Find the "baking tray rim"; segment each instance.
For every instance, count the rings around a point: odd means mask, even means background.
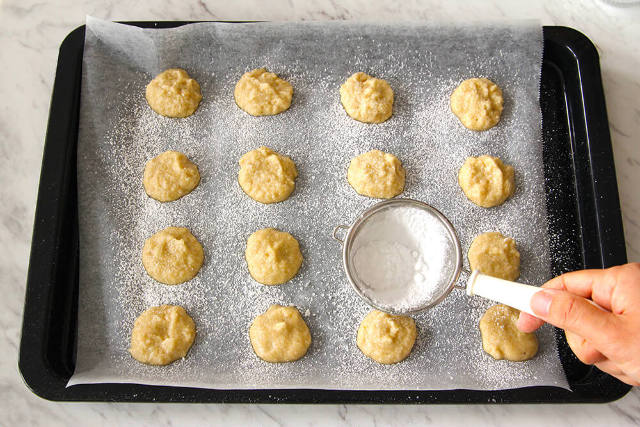
[[[573,392],[556,387],[539,386],[505,390],[485,391],[460,389],[415,391],[407,390],[382,390],[378,391],[295,389],[224,390],[108,383],[80,385],[60,389],[60,383],[66,384],[67,378],[55,371],[44,353],[44,345],[35,357],[27,346],[31,343],[44,344],[45,337],[34,338],[39,326],[46,327],[46,313],[40,313],[40,323],[34,327],[28,316],[33,310],[32,304],[43,298],[36,291],[47,290],[48,280],[37,282],[48,272],[40,266],[37,272],[34,260],[39,258],[39,226],[50,225],[51,219],[42,213],[43,203],[51,190],[65,191],[65,188],[47,188],[48,160],[56,142],[54,138],[60,127],[54,120],[56,102],[61,91],[59,79],[64,76],[68,85],[71,75],[61,73],[64,57],[76,55],[81,69],[74,70],[76,78],[81,70],[85,28],[84,24],[71,32],[62,42],[52,98],[40,180],[28,274],[18,368],[25,384],[33,393],[45,399],[60,401],[146,401],[167,402],[324,403],[544,403],[585,402],[600,403],[612,401],[623,396],[632,388],[595,369],[595,378],[605,385],[613,384],[615,391],[606,396],[580,393],[581,384],[576,384]],[[619,243],[600,252],[601,264],[591,265],[584,263],[590,267],[604,267],[627,261],[623,240],[620,246],[619,238],[622,231],[617,185],[611,186],[611,174],[615,185],[615,173],[600,74],[598,54],[595,47],[585,35],[569,27],[544,27],[546,53],[547,43],[565,41],[564,47],[575,59],[578,74],[586,62],[591,68],[592,84],[596,85],[596,98],[601,100],[599,113],[607,124],[598,145],[608,167],[597,172],[606,175],[607,188],[599,188],[597,179],[591,190],[595,192],[598,224],[609,224],[602,219],[612,220],[614,225],[606,230],[612,236],[607,242]],[[194,23],[190,21],[156,22],[137,21],[126,24],[149,28],[168,28]],[[74,153],[77,143],[77,117],[75,117],[75,129],[66,128],[67,136],[76,139],[72,146]],[[78,108],[66,112],[72,128],[75,114]],[[606,197],[612,207],[597,201]],[[69,171],[65,169],[63,181],[69,181]],[[53,237],[59,237],[59,220]],[[79,105],[79,94],[74,102]],[[601,210],[607,212],[603,219]],[[600,238],[607,234],[598,232]],[[52,265],[50,273],[58,266]],[[245,21],[223,21],[232,23]],[[594,388],[601,389],[595,382]],[[79,80],[74,84],[79,87]]]

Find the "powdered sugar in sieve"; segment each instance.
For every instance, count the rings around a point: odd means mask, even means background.
[[[343,246],[343,259],[346,273],[356,292],[374,307],[393,313],[408,313],[420,311],[431,307],[443,300],[453,288],[462,267],[461,247],[458,238],[451,224],[440,212],[425,203],[410,199],[395,199],[379,203],[361,214],[358,220],[350,227]]]

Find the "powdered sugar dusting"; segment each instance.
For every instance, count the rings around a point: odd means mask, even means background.
[[[534,26],[472,29],[421,25],[303,24],[197,24],[173,30],[141,30],[91,19],[87,21],[78,152],[78,178],[80,226],[80,291],[77,366],[70,384],[105,381],[225,388],[435,389],[463,388],[495,389],[544,384],[566,386],[551,328],[540,331],[540,355],[525,363],[496,362],[483,353],[477,323],[489,303],[454,292],[436,308],[415,317],[420,332],[412,354],[399,365],[381,366],[361,355],[355,344],[356,327],[370,309],[352,290],[342,270],[340,246],[330,237],[334,225],[351,223],[359,213],[377,201],[357,195],[345,179],[350,158],[374,148],[396,154],[408,172],[403,196],[422,200],[441,210],[457,228],[464,249],[479,232],[498,230],[514,238],[522,255],[522,281],[538,284],[548,278],[548,247],[543,186],[537,83],[540,71],[541,29]],[[165,303],[183,305],[198,325],[196,341],[186,358],[165,367],[144,366],[131,358],[127,351],[133,320],[149,306]],[[255,357],[248,339],[248,324],[272,303],[297,305],[311,331],[313,341],[306,357],[294,363],[271,365]],[[196,278],[184,284],[166,287],[146,275],[139,256],[145,239],[166,226],[187,226],[204,247],[205,263]],[[254,230],[274,226],[297,237],[305,261],[295,279],[281,286],[263,286],[251,280],[244,258],[245,240]],[[299,172],[294,193],[285,202],[262,206],[245,195],[237,183],[238,159],[246,152],[263,144],[293,159]],[[456,174],[466,155],[495,154],[516,168],[516,194],[501,207],[485,210],[469,203],[457,186]],[[500,85],[506,97],[502,123],[485,133],[474,133],[462,127],[448,109],[448,95],[460,80],[472,76],[487,76]],[[147,197],[141,184],[145,161],[168,149],[183,151],[200,169],[201,183],[191,194],[165,205]],[[159,117],[145,104],[144,86],[162,68],[183,67],[202,85],[203,101],[194,115],[184,120]],[[395,93],[394,116],[381,125],[368,125],[351,120],[340,106],[338,88],[347,77],[358,70],[388,80]],[[291,109],[274,117],[251,117],[235,106],[232,87],[245,71],[263,66],[290,82],[295,90]]]
[[[439,218],[426,209],[404,205],[390,205],[374,213],[358,228],[354,238],[349,257],[353,266],[353,280],[356,285],[377,307],[394,312],[405,312],[414,311],[431,304],[446,292],[457,267],[455,260],[455,244],[449,235],[448,230]]]

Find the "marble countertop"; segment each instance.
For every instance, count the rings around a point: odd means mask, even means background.
[[[497,1],[433,0],[358,0],[274,1],[250,0],[240,1],[140,0],[123,4],[110,0],[44,2],[33,0],[0,0],[0,158],[4,167],[0,168],[0,269],[3,297],[0,301],[0,375],[0,418],[8,425],[102,425],[125,424],[163,425],[200,425],[204,423],[264,425],[318,425],[329,424],[352,425],[463,424],[508,425],[640,425],[640,391],[637,387],[619,401],[604,405],[502,405],[453,406],[305,405],[212,405],[77,403],[52,403],[36,397],[23,384],[17,369],[18,352],[25,284],[43,144],[59,44],[69,32],[83,23],[87,14],[111,20],[262,20],[285,21],[314,20],[434,20],[455,21],[536,18],[546,25],[562,25],[576,28],[590,37],[599,50],[615,159],[629,261],[640,261],[640,124],[640,6],[618,8],[600,0]]]

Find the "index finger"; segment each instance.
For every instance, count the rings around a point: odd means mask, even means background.
[[[612,310],[611,302],[613,291],[616,285],[616,275],[614,269],[592,269],[588,270],[582,270],[566,273],[556,277],[546,283],[541,287],[552,289],[564,290],[587,299],[590,299],[603,308],[610,311]]]
[[[543,284],[541,288],[563,290],[587,299],[592,299],[604,309],[611,311],[611,296],[612,289],[615,285],[615,281],[611,279],[612,275],[607,272],[607,270],[591,269],[589,270],[582,270],[566,273],[556,277]],[[517,327],[524,332],[532,332],[539,328],[544,322],[544,321],[532,315],[522,312],[519,316]],[[610,289],[604,285],[609,284]],[[594,298],[597,298],[599,302],[596,302]]]

